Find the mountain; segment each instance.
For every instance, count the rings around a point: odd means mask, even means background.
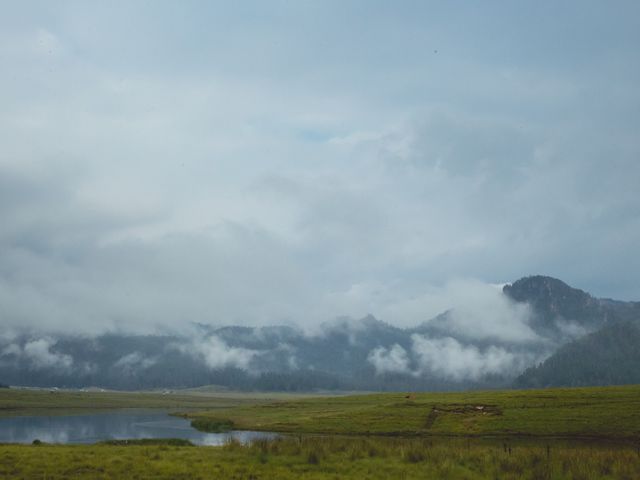
[[[588,386],[630,384],[640,384],[640,320],[638,321],[621,321],[612,323],[595,332],[578,339],[562,347],[540,365],[529,368],[515,380],[514,386],[524,388],[535,388],[555,386]]]
[[[628,302],[596,298],[581,290],[573,288],[555,278],[540,276],[530,276],[504,287],[504,293],[517,302],[526,301],[533,309],[532,326],[536,331],[561,336],[569,332],[579,333],[574,339],[563,345],[542,363],[530,367],[513,382],[518,387],[577,386],[640,383],[640,302]]]
[[[569,325],[586,330],[593,330],[599,328],[610,320],[614,310],[580,289],[573,288],[560,280],[551,277],[539,276],[524,277],[510,285],[505,285],[502,290],[508,297],[517,302],[527,302],[535,312],[532,319],[531,326],[536,332],[552,335],[562,334]]]
[[[370,353],[383,345],[403,345],[409,349],[412,341],[408,332],[369,316],[359,320],[339,319],[325,325],[320,333],[308,333],[287,326],[251,327],[230,326],[217,328],[202,325],[188,335],[155,335],[139,336],[116,334],[99,335],[93,338],[26,334],[12,339],[11,343],[0,346],[0,376],[11,385],[77,387],[96,386],[121,389],[194,387],[214,384],[236,389],[301,391],[358,389],[362,390],[433,389],[458,389],[462,386],[458,382],[426,374],[418,378],[409,371],[378,372],[369,359]]]
[[[192,323],[182,334],[148,335],[104,334],[92,337],[57,335],[46,332],[24,332],[15,336],[0,336],[0,378],[11,385],[85,387],[94,386],[123,389],[194,387],[213,384],[238,389],[299,391],[349,389],[372,390],[445,390],[508,387],[516,380],[518,386],[557,384],[584,384],[613,381],[626,383],[635,377],[624,368],[616,369],[615,364],[636,361],[621,329],[640,316],[640,303],[596,298],[557,279],[530,275],[500,289],[487,286],[482,301],[450,309],[412,328],[400,328],[369,315],[361,319],[338,318],[311,332],[288,326],[215,326]],[[574,348],[593,361],[571,364]],[[615,371],[607,374],[594,370],[600,363]],[[553,370],[565,371],[552,378]],[[607,348],[619,351],[617,358]]]

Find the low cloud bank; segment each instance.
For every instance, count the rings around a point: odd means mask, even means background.
[[[228,367],[233,367],[248,370],[252,361],[260,352],[256,350],[230,346],[215,335],[211,335],[203,339],[198,339],[194,338],[191,343],[177,346],[180,351],[190,355],[198,359],[202,359],[207,366],[212,369],[216,369]]]
[[[410,366],[410,360],[407,351],[397,343],[389,348],[379,347],[371,351],[367,359],[375,368],[377,374],[393,373],[400,374],[404,374],[411,373]]]
[[[74,364],[73,359],[70,355],[54,352],[50,349],[55,345],[56,341],[46,338],[39,339],[26,342],[22,347],[17,344],[10,344],[3,349],[0,356],[14,359],[15,360],[23,360],[27,362],[32,369],[52,369],[66,373],[71,371]]]
[[[393,374],[403,374],[418,377],[426,375],[459,382],[470,381],[478,381],[493,375],[509,377],[516,375],[532,364],[543,359],[546,355],[531,351],[513,351],[507,348],[492,345],[483,348],[470,344],[464,344],[452,337],[430,338],[424,335],[415,334],[411,336],[412,347],[408,350],[397,344],[387,348],[381,346],[372,350],[366,359],[375,369],[376,375]]]
[[[449,379],[457,381],[472,380],[479,380],[489,375],[513,375],[519,373],[534,360],[535,356],[531,353],[515,353],[503,348],[492,345],[482,350],[475,345],[463,345],[455,339],[450,337],[434,339],[419,335],[412,335],[412,351],[415,355],[420,373],[428,372]]]
[[[414,376],[429,375],[456,381],[476,381],[491,375],[512,376],[548,355],[557,340],[543,336],[532,329],[535,314],[529,304],[515,302],[503,293],[501,285],[493,285],[470,279],[460,279],[448,283],[442,287],[429,289],[421,295],[414,298],[398,310],[408,312],[418,308],[424,312],[438,312],[420,323],[416,332],[411,337],[411,346],[406,348],[399,346],[381,346],[372,350],[367,359],[378,375],[390,372],[409,374]]]
[[[156,339],[150,348],[138,345],[119,350],[109,359],[108,366],[130,376],[146,371],[164,361],[181,361],[178,357],[171,359],[170,355],[180,354],[190,362],[206,367],[207,371],[236,368],[252,373],[311,369],[343,374],[343,365],[335,362],[335,358],[344,358],[346,372],[364,368],[379,375],[407,375],[415,377],[448,379],[454,382],[479,381],[492,376],[509,378],[545,358],[563,339],[548,337],[544,330],[534,330],[536,316],[529,305],[515,302],[502,292],[501,286],[488,284],[473,280],[456,280],[439,287],[427,288],[419,295],[406,299],[393,287],[379,289],[375,295],[365,288],[380,303],[369,305],[373,311],[379,307],[388,314],[379,320],[369,315],[357,321],[349,317],[341,317],[314,328],[268,327],[250,328],[246,327],[218,328],[204,324],[188,323],[180,335],[171,336],[170,345]],[[0,343],[0,363],[19,362],[31,369],[51,369],[68,372],[91,372],[95,353],[88,351],[84,359],[77,349],[59,350],[53,335],[35,339],[25,334],[20,342],[13,332],[3,335],[4,347]],[[568,320],[558,327],[565,337],[574,338],[587,332],[579,325]],[[416,320],[418,311],[422,312],[421,320],[404,326],[407,318]]]
[[[148,369],[158,362],[158,357],[147,357],[139,352],[132,352],[132,353],[122,356],[119,360],[115,362],[114,366],[121,369],[125,374],[132,375],[136,373]]]

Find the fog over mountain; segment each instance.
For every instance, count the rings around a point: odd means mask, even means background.
[[[308,330],[287,326],[244,327],[240,326],[219,327],[194,323],[184,334],[144,335],[105,333],[94,336],[77,336],[31,332],[4,336],[0,342],[0,378],[5,382],[18,385],[129,388],[157,388],[190,387],[211,384],[240,389],[292,390],[342,389],[419,390],[506,387],[527,369],[525,376],[517,379],[518,385],[526,385],[533,368],[550,357],[549,361],[571,347],[573,341],[583,342],[594,336],[630,322],[640,328],[640,303],[600,300],[550,277],[525,277],[502,289],[487,284],[482,296],[475,288],[468,304],[454,307],[412,328],[399,328],[369,315],[359,320],[343,318],[324,323],[320,329]],[[608,341],[607,350],[616,351],[616,358],[635,362],[632,352],[619,351],[615,341]],[[624,383],[632,378],[622,370],[603,379]],[[589,373],[573,379],[576,384],[589,384]]]

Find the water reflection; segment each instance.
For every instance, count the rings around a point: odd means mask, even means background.
[[[186,439],[198,445],[221,445],[233,438],[245,443],[257,438],[272,438],[277,435],[267,432],[237,431],[222,433],[208,433],[200,432],[192,428],[188,420],[169,416],[165,413],[151,413],[112,412],[88,415],[60,416],[36,416],[5,418],[0,418],[0,442],[21,443],[30,443],[36,439],[49,443],[93,443],[104,440],[155,438],[177,438]]]

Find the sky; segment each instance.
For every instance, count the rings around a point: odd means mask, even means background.
[[[398,326],[414,325],[486,289],[472,286],[506,283],[531,274],[552,275],[598,296],[640,301],[640,55],[640,3],[580,1],[555,2],[328,1],[216,2],[212,1],[4,2],[0,23],[0,317],[4,327],[75,331],[177,329],[190,322],[218,324],[314,324],[343,315],[359,318],[369,313]]]

